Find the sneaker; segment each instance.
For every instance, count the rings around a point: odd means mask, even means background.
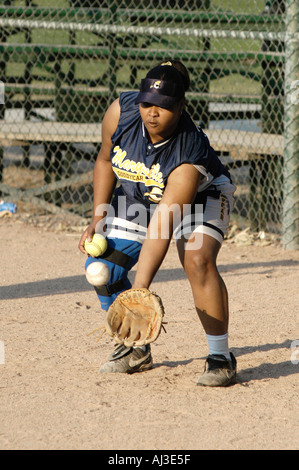
[[[207,358],[203,375],[198,379],[197,385],[204,386],[217,387],[226,386],[232,383],[236,376],[237,367],[237,363],[234,356],[231,352],[230,355],[231,359],[229,361],[224,355],[209,355]]]
[[[126,373],[130,374],[147,370],[151,369],[153,364],[151,353],[150,345],[145,345],[145,351],[141,348],[128,347],[121,345],[115,349],[114,353],[110,356],[108,360],[100,369],[100,373]]]

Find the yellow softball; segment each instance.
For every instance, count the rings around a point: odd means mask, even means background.
[[[99,234],[94,234],[92,241],[90,243],[86,238],[84,245],[84,247],[87,253],[93,257],[98,257],[102,255],[106,250],[108,245],[107,240],[103,235]]]

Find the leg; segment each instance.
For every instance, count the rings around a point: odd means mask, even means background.
[[[216,262],[217,256],[221,246],[217,240],[206,234],[196,233],[190,238],[188,243],[184,243],[182,240],[178,241],[178,248],[179,256],[191,286],[196,310],[206,333],[210,335],[222,335],[227,333],[228,329],[228,320],[229,316],[228,307],[228,296],[225,284],[217,269]],[[202,237],[202,242],[200,241],[201,248],[197,250],[188,249],[188,244],[195,243],[195,237]]]
[[[236,375],[236,360],[228,348],[228,324],[229,320],[228,297],[226,286],[218,271],[216,263],[217,257],[221,244],[207,234],[192,234],[189,242],[185,244],[181,241],[178,242],[178,246],[179,256],[191,286],[196,310],[206,333],[209,347],[209,354],[207,359],[204,374],[198,379],[198,385],[205,386],[228,386]],[[194,242],[194,237],[202,237],[201,249],[195,250],[188,250],[188,243],[192,242]]]
[[[128,277],[128,273],[138,260],[139,253],[142,245],[137,242],[124,239],[108,238],[108,249],[103,255],[97,258],[88,257],[85,264],[87,280],[93,285],[95,289],[103,310],[107,311],[112,303],[121,292],[130,288],[131,283]],[[122,345],[117,347],[106,362],[100,368],[100,373],[125,373],[130,374],[151,369],[153,364],[150,345],[141,348],[129,347]]]
[[[107,266],[109,275],[105,282],[97,283],[97,275],[96,268],[94,271],[96,275],[94,280],[92,280],[92,273],[85,273],[90,275],[88,280],[94,287],[103,310],[107,311],[120,292],[131,288],[131,283],[128,277],[128,273],[137,262],[140,250],[142,245],[137,242],[124,239],[110,238],[107,237],[108,247],[106,251],[98,258],[88,257],[85,264],[86,271],[88,271],[89,266],[94,265],[102,266],[104,264]]]
[[[236,361],[233,354],[229,352],[228,337],[229,313],[227,289],[217,267],[217,257],[229,223],[229,215],[233,205],[233,196],[234,186],[224,179],[214,180],[217,192],[208,194],[204,204],[196,210],[198,216],[203,209],[202,217],[197,218],[198,222],[187,228],[189,234],[186,239],[177,240],[179,256],[191,286],[196,310],[206,334],[209,350],[204,374],[199,378],[198,385],[213,386],[227,386],[236,375]]]
[[[229,353],[228,344],[228,326],[229,320],[228,297],[226,286],[218,271],[216,263],[217,256],[221,245],[219,241],[206,234],[194,233],[186,244],[180,240],[178,243],[179,256],[191,286],[196,310],[206,333],[209,349],[209,354],[206,362],[205,371],[198,381],[198,385],[205,386],[228,386],[236,375],[236,361],[232,353]],[[188,249],[188,244],[192,243],[201,236],[201,247],[196,250]]]

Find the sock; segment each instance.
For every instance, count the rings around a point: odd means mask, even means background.
[[[208,341],[209,353],[210,354],[224,355],[227,359],[231,360],[230,356],[228,344],[228,333],[225,333],[227,334],[217,336],[215,335],[210,335],[206,334],[207,340]]]

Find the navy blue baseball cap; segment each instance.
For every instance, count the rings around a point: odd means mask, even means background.
[[[172,106],[184,96],[184,85],[179,73],[174,67],[160,65],[151,70],[145,78],[141,80],[140,90],[135,101],[136,104],[141,103],[147,103],[168,109],[172,108]],[[167,73],[171,68],[171,74]],[[170,80],[167,80],[169,75]]]

